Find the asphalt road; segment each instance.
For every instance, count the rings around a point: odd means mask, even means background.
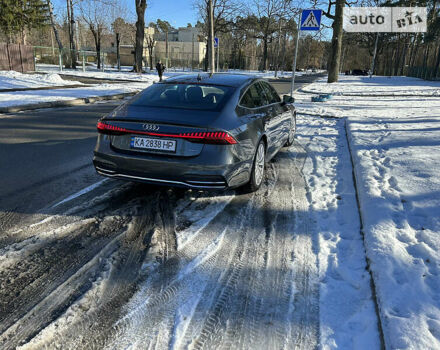
[[[96,138],[96,122],[103,115],[109,112],[118,105],[119,101],[84,106],[38,110],[0,116],[0,172],[2,176],[0,184],[0,231],[17,222],[23,220],[29,215],[35,214],[55,201],[65,197],[101,179],[95,172],[91,164],[93,150]],[[290,93],[290,79],[269,79],[280,94]],[[318,75],[297,77],[295,87],[300,88],[316,79]]]

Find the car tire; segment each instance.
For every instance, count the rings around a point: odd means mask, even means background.
[[[245,185],[243,189],[247,192],[253,192],[257,191],[260,187],[264,179],[265,173],[266,148],[263,140],[260,140],[256,150],[253,163],[249,182]]]
[[[294,143],[296,132],[296,114],[294,114],[291,120],[291,124],[288,138],[285,144],[284,143],[284,147],[289,147]]]

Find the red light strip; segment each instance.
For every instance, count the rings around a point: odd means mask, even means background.
[[[194,132],[190,133],[170,134],[159,133],[143,131],[136,130],[132,130],[115,126],[102,122],[98,122],[97,127],[98,131],[104,132],[108,131],[137,134],[144,135],[162,137],[166,137],[179,138],[191,140],[201,140],[223,142],[227,144],[237,144],[237,141],[230,135],[226,132]]]

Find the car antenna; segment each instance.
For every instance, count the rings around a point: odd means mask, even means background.
[[[200,74],[201,73],[198,73],[197,80],[199,83],[202,79],[202,78]]]

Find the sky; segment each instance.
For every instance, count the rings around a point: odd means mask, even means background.
[[[198,10],[193,5],[199,0],[147,0],[147,8],[145,14],[145,22],[147,26],[151,22],[156,22],[157,19],[166,20],[175,28],[182,27],[186,27],[188,22],[194,26],[199,18]],[[136,22],[135,0],[118,0],[119,4],[122,8],[126,9],[126,13],[125,17],[131,22]],[[57,14],[65,15],[66,4],[66,0],[52,0]],[[322,29],[321,33],[325,39],[329,39],[330,35],[328,30]],[[323,22],[328,24],[327,21],[324,17]],[[308,34],[315,34],[315,32],[311,33],[305,33]],[[76,14],[78,15],[78,10]]]
[[[198,12],[194,7],[195,0],[147,0],[147,7],[145,15],[145,23],[156,22],[157,19],[165,20],[175,27],[186,27],[187,23],[196,24],[198,17]],[[127,16],[134,22],[136,17],[135,6],[135,0],[119,0],[120,6],[127,8]],[[66,4],[66,0],[53,0],[56,13],[65,13]]]
[[[150,0],[146,12],[146,23],[155,22],[159,17],[161,20],[165,20],[175,27],[186,27],[187,23],[196,24],[198,17],[198,11],[194,7],[194,0]]]

